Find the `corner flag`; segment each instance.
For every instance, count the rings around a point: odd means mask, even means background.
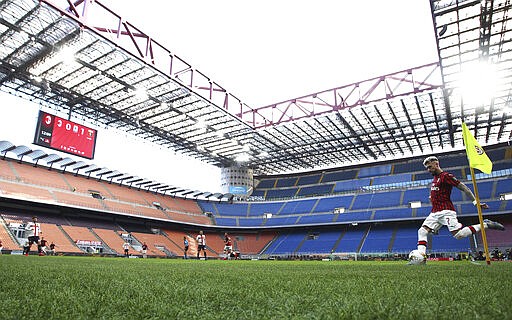
[[[489,175],[492,171],[492,162],[488,157],[485,152],[471,133],[468,128],[466,124],[462,122],[464,146],[465,145],[467,157],[471,168],[475,168]]]

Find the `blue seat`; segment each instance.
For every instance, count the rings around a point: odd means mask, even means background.
[[[406,182],[410,182],[412,179],[412,175],[408,173],[403,173],[405,174],[392,175],[376,177],[373,180],[373,184],[371,185],[380,185],[393,184],[397,184]]]
[[[251,194],[252,197],[260,197],[264,198],[265,196],[265,190],[255,189]]]
[[[409,161],[411,162],[399,163],[394,165],[393,173],[395,174],[406,173],[410,173],[418,171],[422,171],[425,169],[420,161]]]
[[[414,249],[416,249],[417,245],[418,230],[420,225],[417,226],[409,225],[407,226],[401,226],[397,227],[393,244],[391,252],[398,253],[407,253]]]
[[[354,222],[370,220],[372,213],[371,211],[360,211],[358,212],[349,212],[343,213],[338,215],[337,222]]]
[[[305,230],[302,232],[292,232],[280,235],[278,237],[265,251],[264,253],[269,254],[292,254],[296,251],[299,244],[303,241],[307,234]]]
[[[285,187],[291,187],[296,185],[298,178],[296,177],[293,177],[289,178],[280,178],[277,180],[276,187],[280,188]]]
[[[293,216],[281,217],[277,216],[266,220],[265,226],[284,226],[295,225],[299,217],[297,216]]]
[[[286,202],[282,208],[280,212],[281,215],[294,214],[306,214],[311,212],[314,206],[318,200],[316,199],[307,199],[303,200],[297,200]]]
[[[307,196],[324,195],[331,194],[333,191],[334,185],[332,184],[320,184],[322,185],[309,186],[305,187],[301,187],[298,192],[298,196]]]
[[[471,249],[470,240],[471,237],[463,238],[459,240],[455,239],[451,233],[450,233],[446,227],[443,227],[439,230],[439,234],[432,236],[432,247],[431,252],[444,252],[448,251],[457,252],[466,252]]]
[[[265,198],[268,199],[276,199],[287,198],[291,198],[295,197],[298,190],[297,186],[292,188],[276,189],[271,189],[267,190]]]
[[[356,179],[349,181],[340,181],[335,184],[333,192],[355,191],[358,190],[364,189],[364,187],[368,187],[370,185],[371,179],[369,178],[366,178],[362,179]]]
[[[409,189],[405,191],[404,192],[403,200],[403,204],[406,205],[414,201],[419,201],[427,203],[430,201],[428,200],[429,196],[430,190],[426,188],[419,188],[417,189]]]
[[[320,231],[318,238],[314,239],[306,239],[303,243],[301,247],[296,252],[300,254],[313,253],[322,253],[320,254],[330,253],[341,234],[341,231]]]
[[[366,229],[359,228],[357,229],[351,229],[347,230],[341,239],[338,245],[335,249],[335,252],[357,252],[359,246],[366,231]]]
[[[217,214],[217,210],[214,203],[213,202],[203,201],[199,200],[198,202],[197,200],[198,205],[199,205],[203,212],[212,212],[213,214]]]
[[[215,217],[216,224],[220,226],[237,226],[236,219],[237,218],[223,218],[217,217],[216,219]]]
[[[324,198],[319,199],[317,204],[313,211],[314,212],[332,212],[336,208],[344,208],[348,209],[350,206],[354,197],[353,195],[349,195],[345,196],[340,196]]]
[[[221,216],[246,216],[247,214],[248,208],[248,204],[246,203],[235,203],[231,204],[227,203],[217,203],[216,205],[218,213]]]
[[[497,181],[496,188],[496,194],[498,198],[500,194],[511,193],[512,191],[512,179],[508,178],[507,179],[499,180]]]
[[[411,218],[412,216],[412,209],[410,208],[397,208],[393,209],[384,209],[376,210],[374,216],[374,220],[396,219]]]
[[[431,205],[426,205],[428,206],[423,206],[419,208],[416,209],[416,217],[426,217],[431,213],[432,207]]]
[[[298,224],[307,224],[322,223],[326,223],[333,222],[335,215],[331,214],[320,214],[316,215],[302,215],[297,223]]]
[[[239,218],[238,221],[239,222],[239,226],[261,226],[263,223],[263,218]]]
[[[364,252],[368,253],[375,252],[388,252],[393,232],[393,229],[388,226],[372,226],[369,231],[364,242],[362,248],[361,246],[360,252]]]
[[[263,215],[264,213],[268,213],[277,214],[281,209],[284,203],[285,202],[267,202],[263,203],[251,203],[249,207],[249,216],[254,216]]]
[[[317,174],[315,175],[311,175],[303,176],[299,177],[297,184],[299,186],[305,185],[318,184],[320,180],[321,176],[321,174]]]
[[[329,182],[334,182],[355,179],[357,174],[357,170],[349,170],[347,171],[341,171],[331,172],[325,173],[322,179],[323,184],[324,183]]]
[[[380,192],[364,194],[358,194],[354,201],[351,209],[355,210],[359,209],[378,208],[391,207],[400,205],[400,200],[402,191],[391,191],[389,192]]]
[[[372,177],[385,175],[389,175],[391,172],[391,165],[375,165],[377,166],[365,167],[361,168],[359,171],[358,177],[361,178],[368,177]]]
[[[265,189],[274,188],[274,184],[275,186],[276,179],[261,179],[257,186],[258,189]]]

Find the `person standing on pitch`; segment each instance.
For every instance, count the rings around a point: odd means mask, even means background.
[[[124,257],[129,258],[129,251],[130,245],[127,240],[123,244],[124,253]]]
[[[147,254],[148,244],[147,246],[146,242],[143,242],[141,249],[141,251],[143,258],[147,258]]]
[[[183,237],[184,247],[184,259],[188,259],[187,252],[188,254],[189,246],[189,242],[186,236]]]
[[[232,249],[232,241],[231,237],[229,237],[228,233],[225,233],[224,236],[224,241],[225,247],[224,245],[224,250],[225,260],[229,260],[231,259]]]
[[[198,248],[197,249],[197,259],[199,259],[201,249],[203,251],[204,257],[206,261],[207,256],[206,249],[206,245],[205,234],[204,236],[202,229],[197,236],[196,239]]]
[[[54,242],[52,240],[49,247],[50,249],[50,251],[49,251],[52,256],[54,256],[56,254],[56,250],[55,248],[56,246]]]
[[[474,195],[471,190],[451,173],[443,171],[440,167],[438,158],[434,156],[429,156],[423,162],[424,167],[434,176],[431,187],[429,197],[432,204],[432,209],[430,214],[424,221],[418,232],[418,238],[417,249],[421,254],[425,256],[427,245],[427,237],[429,232],[437,233],[444,224],[456,239],[461,239],[467,237],[472,234],[479,232],[481,228],[480,224],[465,226],[458,222],[455,208],[451,200],[451,193],[453,186],[462,191],[468,198],[472,200],[474,205],[477,203]],[[504,225],[485,218],[484,223],[484,228],[499,230],[505,230]],[[481,208],[487,209],[490,207],[485,203],[480,203]]]
[[[24,255],[28,255],[31,247],[33,243],[36,243],[38,247],[38,254],[41,255],[42,251],[40,243],[40,237],[43,233],[41,229],[40,223],[38,223],[38,220],[36,216],[32,216],[32,222],[27,223],[25,229],[28,234],[28,249],[24,249]]]

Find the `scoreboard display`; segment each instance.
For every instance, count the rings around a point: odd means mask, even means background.
[[[40,111],[39,114],[34,140],[34,144],[74,155],[89,159],[94,159],[94,154],[97,134],[97,130],[89,128],[71,121]]]

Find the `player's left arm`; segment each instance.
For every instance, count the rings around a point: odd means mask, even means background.
[[[456,187],[464,193],[468,198],[472,200],[475,205],[476,205],[476,198],[473,193],[464,183],[460,182]],[[490,208],[489,207],[486,203],[482,202],[480,202],[480,204],[481,208],[486,209]]]

